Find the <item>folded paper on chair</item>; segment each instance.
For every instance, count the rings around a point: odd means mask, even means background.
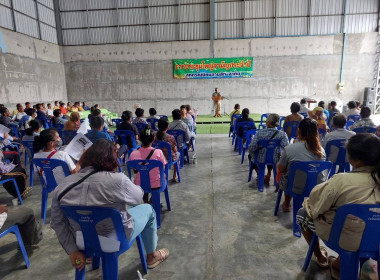
[[[98,235],[99,241],[101,248],[104,253],[111,253],[116,252],[120,250],[120,241],[116,240],[112,238],[102,236]],[[76,234],[76,243],[77,247],[81,250],[84,250],[84,241],[82,231],[77,231]]]

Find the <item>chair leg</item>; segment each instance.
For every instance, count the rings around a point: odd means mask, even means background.
[[[19,229],[17,225],[14,225],[12,231],[13,232],[15,233],[17,240],[23,256],[24,258],[25,263],[27,268],[29,268],[30,264],[30,262],[27,254],[25,248],[21,235],[19,231]]]
[[[100,264],[100,257],[98,256],[93,256],[92,265],[92,269],[95,270],[99,268]]]
[[[30,163],[30,185],[32,188],[34,181],[34,165],[31,161]]]
[[[80,272],[77,268],[75,271],[75,280],[85,280],[85,268],[83,268]]]
[[[139,252],[141,262],[143,269],[146,274],[148,273],[148,269],[145,255],[143,242],[142,241],[141,235],[138,235],[136,238],[137,245]]]
[[[106,280],[118,280],[118,256],[115,254],[117,253],[104,253],[102,257],[102,261],[103,279]]]
[[[175,163],[175,167],[177,172],[178,180],[179,184],[181,182],[180,171],[179,164],[177,163],[179,162]]]
[[[301,236],[301,230],[299,226],[296,222],[296,216],[298,211],[302,206],[303,198],[302,200],[297,198],[298,197],[294,197],[293,200],[293,235],[300,238]]]
[[[250,160],[249,162],[249,171],[248,182],[250,182],[252,178],[253,166],[252,162]]]
[[[182,169],[184,165],[184,152],[183,147],[180,151],[180,168]]]
[[[312,239],[310,244],[309,247],[305,260],[304,264],[302,268],[303,271],[306,271],[308,267],[316,246],[318,240],[318,236],[314,233],[313,234]]]
[[[158,230],[161,226],[161,209],[160,196],[160,192],[158,191],[153,191],[152,194],[152,201],[153,207],[156,213],[157,228]]]
[[[244,156],[245,158],[245,152],[246,150],[244,146],[242,149],[242,153],[241,164],[243,164],[245,159]]]
[[[17,195],[21,205],[23,205],[23,201],[19,191],[19,189],[15,178],[13,178],[11,179],[14,185],[15,189],[17,193]]]
[[[42,191],[41,208],[41,219],[43,219],[43,222],[45,225],[46,221],[46,214],[48,198],[48,192],[46,188],[47,187],[42,187]]]
[[[25,150],[25,168],[27,168],[28,156],[26,149]]]
[[[167,206],[167,210],[170,211],[171,211],[171,207],[169,195],[168,186],[167,186],[164,191],[166,202]]]
[[[347,252],[342,252],[340,255],[340,279],[349,280],[357,280],[359,275],[359,256],[357,253]]]
[[[258,164],[258,190],[259,192],[263,192],[264,186],[264,181],[265,169],[266,165],[264,164]]]
[[[278,191],[276,202],[274,213],[274,216],[277,216],[278,215],[278,211],[282,196],[283,191],[280,188]]]

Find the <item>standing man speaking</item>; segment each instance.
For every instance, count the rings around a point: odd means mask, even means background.
[[[212,95],[212,99],[214,103],[214,117],[222,117],[220,113],[221,104],[221,100],[225,98],[218,92],[218,88],[215,88],[215,92]]]

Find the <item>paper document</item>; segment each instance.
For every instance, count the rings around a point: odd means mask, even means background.
[[[71,141],[67,146],[65,149],[65,153],[66,152],[73,158],[78,161],[83,153],[83,151],[88,149],[88,148],[92,146],[92,142],[86,137],[81,133],[78,133]]]
[[[0,125],[0,137],[4,138],[4,133],[8,133],[9,135],[9,132],[12,130],[10,129],[5,126],[1,124]]]
[[[5,222],[7,218],[7,213],[5,212],[3,213],[1,213],[0,216],[0,229],[1,229]]]
[[[78,130],[77,129],[77,133],[79,133],[86,134],[87,132],[87,131],[89,124],[89,120],[87,117],[81,124]]]

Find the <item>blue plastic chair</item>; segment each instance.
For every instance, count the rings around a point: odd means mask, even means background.
[[[321,142],[322,142],[326,135],[326,130],[321,128],[318,128],[319,137]]]
[[[142,123],[136,123],[135,125],[137,128],[139,132],[140,132],[148,126],[148,124]]]
[[[232,134],[232,145],[234,145],[237,135],[237,129],[236,124],[237,126],[237,119],[239,118],[236,118],[233,125]]]
[[[235,151],[237,148],[240,156],[242,154],[243,144],[243,143],[246,138],[247,131],[251,130],[255,128],[255,126],[254,122],[244,121],[242,122],[238,122],[236,125],[236,130],[237,136],[235,144]]]
[[[158,119],[151,118],[147,118],[146,120],[150,125],[152,130],[157,131],[158,131]]]
[[[229,137],[231,137],[231,133],[235,132],[234,131],[234,127],[236,119],[240,118],[243,116],[240,114],[233,114],[231,118],[230,127],[229,133]]]
[[[52,119],[51,118],[47,118],[45,122],[46,128],[48,128],[52,127]]]
[[[113,118],[112,120],[111,118],[111,123],[115,125],[116,127],[121,123],[124,121],[120,118]]]
[[[298,113],[301,115],[305,118],[309,118],[308,114],[306,113]]]
[[[376,128],[372,127],[359,127],[357,128],[353,128],[355,129],[351,130],[357,133],[371,133],[376,134]]]
[[[333,222],[331,232],[328,240],[324,242],[328,247],[338,253],[340,257],[340,279],[349,280],[357,280],[359,276],[359,270],[360,260],[371,258],[377,260],[378,275],[378,279],[380,279],[380,222],[379,218],[380,206],[379,204],[372,205],[364,204],[348,204],[338,208]],[[362,237],[359,249],[355,252],[348,251],[343,249],[339,246],[339,239],[346,219],[349,214],[362,219],[366,225]],[[302,269],[306,271],[318,240],[318,236],[314,232],[312,239],[304,264]]]
[[[138,145],[137,145],[134,132],[130,130],[115,130],[114,132],[116,136],[120,139],[121,139],[122,145],[127,145],[127,137],[131,137],[129,138],[133,140],[132,141],[133,147],[129,148],[128,146],[128,160],[129,158],[131,153],[135,150],[139,149],[142,146]],[[125,161],[125,158],[124,159]]]
[[[345,172],[349,172],[350,170],[350,165],[347,159],[346,154],[346,150],[345,145],[347,141],[346,139],[339,139],[335,140],[332,140],[327,142],[325,152],[326,150],[327,160],[333,163],[331,171],[329,175],[330,179],[336,172],[337,165],[339,167],[338,172],[338,173]],[[336,153],[337,156],[334,162],[332,159],[331,152],[331,148],[334,146],[338,149],[338,153]]]
[[[18,227],[16,223],[15,225],[14,225],[0,233],[0,238],[10,233],[11,233],[15,234],[20,248],[25,262],[27,268],[29,268],[30,264],[30,262],[27,254],[25,248],[20,232]]]
[[[286,117],[285,116],[281,116],[280,118],[279,125],[277,128],[278,130],[282,130],[283,124],[285,120]]]
[[[184,164],[184,158],[186,155],[186,160],[188,164],[190,161],[189,157],[189,153],[188,148],[186,144],[185,132],[181,130],[167,130],[166,134],[167,133],[174,136],[176,140],[177,144],[177,148],[180,153],[180,168],[183,168]],[[180,143],[182,143],[182,147],[180,147]]]
[[[83,235],[84,243],[84,248],[83,252],[86,257],[93,257],[92,265],[93,269],[99,268],[100,259],[101,259],[102,265],[103,279],[108,280],[118,280],[118,260],[119,256],[130,248],[133,244],[135,240],[128,241],[126,237],[120,212],[113,208],[84,206],[61,206],[61,208],[67,218],[71,219],[79,224]],[[118,251],[112,252],[104,252],[101,247],[101,242],[96,230],[96,225],[104,219],[112,219],[118,241],[120,242],[120,247]],[[145,256],[143,243],[140,234],[136,238],[138,248],[140,256],[141,263],[145,273],[148,273],[148,269]],[[80,271],[76,268],[75,279],[78,280],[85,280],[85,267]]]
[[[259,128],[260,129],[266,128],[266,119],[268,118],[269,114],[270,113],[264,113],[266,114],[262,114],[261,116]]]
[[[144,192],[152,194],[152,201],[153,207],[156,213],[157,228],[161,228],[161,209],[160,196],[161,192],[164,192],[168,211],[171,211],[171,208],[167,184],[167,180],[165,178],[165,174],[164,167],[162,162],[157,160],[129,160],[127,163],[127,167],[129,178],[132,179],[131,174],[131,169],[137,170],[140,174],[140,185]],[[155,168],[159,168],[160,178],[160,188],[152,190],[150,182],[150,171]]]
[[[289,142],[290,144],[291,139],[296,139],[297,137],[297,130],[300,122],[296,121],[289,121],[284,124],[283,129],[284,132],[287,133]],[[288,131],[290,127],[290,132],[288,135]]]
[[[15,137],[19,138],[18,127],[15,123],[10,123],[9,125],[12,130]]]
[[[39,174],[40,179],[42,188],[41,211],[41,217],[45,225],[46,219],[46,214],[48,198],[48,194],[54,190],[58,184],[55,179],[53,172],[54,169],[58,167],[62,167],[63,172],[66,177],[70,175],[71,173],[68,166],[66,162],[58,159],[37,158],[39,159],[33,159],[33,163],[39,168],[43,170],[43,175]],[[45,178],[42,176],[45,175]]]
[[[7,178],[9,179],[0,180],[0,184],[3,184],[7,182],[12,181],[15,187],[15,189],[17,193],[17,195],[21,205],[23,205],[23,202],[19,189],[15,178]]]
[[[62,140],[64,144],[64,145],[68,145],[71,141],[77,134],[77,131],[73,130],[63,130],[62,135]]]
[[[247,130],[246,137],[246,141],[244,147],[243,145],[242,153],[241,164],[245,163],[244,162],[246,149],[247,151],[254,135],[255,135],[257,130],[256,129],[252,129],[248,131]]]
[[[275,148],[280,146],[281,140],[279,139],[271,139],[267,140],[259,140],[258,143],[258,147],[259,147],[255,152],[255,159],[254,163],[257,164],[258,168],[258,191],[263,192],[264,185],[264,181],[265,169],[266,165],[271,165],[273,166],[274,178],[277,176],[276,167],[277,162],[274,162],[273,157],[274,159],[274,152]],[[260,149],[266,149],[265,158],[264,162],[258,162],[257,158]],[[253,166],[253,164],[251,160],[249,163],[249,173],[248,182],[250,182],[252,178]]]
[[[28,155],[30,158],[29,162],[30,178],[30,184],[31,188],[33,186],[34,178],[34,165],[32,160],[34,156],[34,152],[33,145],[34,141],[30,140],[26,141],[22,141],[22,145],[23,145],[26,151],[25,154],[25,167],[27,164]]]
[[[169,168],[174,165],[174,168],[176,168],[176,170],[178,177],[178,181],[181,182],[179,163],[179,159],[180,160],[178,157],[175,161],[173,161],[171,145],[167,142],[157,140],[152,143],[152,147],[156,148],[157,149],[162,149],[160,150],[166,149],[167,151],[169,160],[168,161],[165,167],[165,172],[167,181],[167,185],[169,181]]]
[[[62,135],[64,128],[64,124],[54,124],[51,126],[57,130],[60,137],[61,138],[63,139],[63,133]]]
[[[166,115],[157,115],[161,118],[162,117],[168,119],[168,116]]]
[[[356,121],[361,119],[361,116],[359,115],[349,115],[347,118],[346,129],[350,129],[348,128],[351,127]]]
[[[288,183],[287,188],[285,192],[293,198],[293,235],[297,237],[301,237],[301,231],[299,227],[296,223],[296,215],[298,211],[302,206],[305,197],[309,197],[310,193],[314,187],[318,184],[318,176],[321,172],[325,171],[330,172],[333,163],[326,161],[301,161],[299,162],[293,162],[290,167],[288,175]],[[297,194],[293,192],[293,185],[297,170],[302,171],[307,175],[303,193]],[[277,216],[280,203],[283,191],[279,188],[274,212],[274,216]],[[327,172],[326,177],[327,178],[328,174]]]

